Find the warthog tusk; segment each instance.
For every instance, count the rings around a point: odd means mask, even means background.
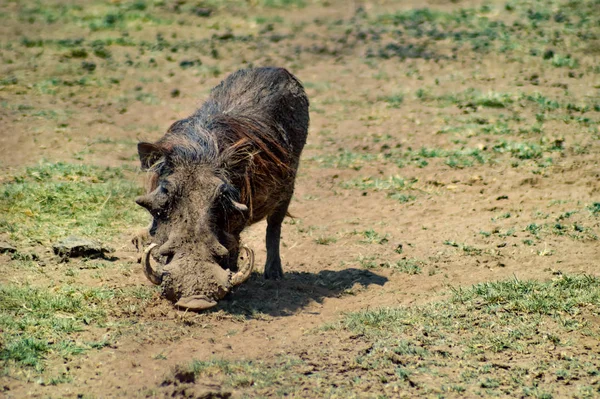
[[[152,267],[150,259],[151,251],[158,245],[155,243],[153,243],[148,246],[144,252],[143,261],[144,270],[145,276],[154,284],[159,286],[162,282],[162,273],[156,272]]]
[[[244,245],[242,248],[244,249],[248,257],[248,261],[246,265],[242,266],[239,271],[233,274],[230,279],[232,286],[236,286],[242,283],[247,280],[250,276],[252,272],[254,265],[254,253],[251,249]]]

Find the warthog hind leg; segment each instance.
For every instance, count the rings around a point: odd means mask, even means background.
[[[267,258],[265,266],[264,275],[265,279],[279,279],[283,277],[283,273],[280,256],[280,247],[281,225],[287,213],[287,211],[291,198],[291,194],[289,197],[279,204],[273,213],[267,217],[266,245],[267,253]]]

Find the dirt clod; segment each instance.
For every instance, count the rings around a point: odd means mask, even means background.
[[[0,253],[15,253],[17,250],[14,246],[4,241],[0,241]]]
[[[98,258],[105,257],[107,253],[111,253],[113,249],[103,246],[103,244],[96,240],[72,236],[70,236],[65,239],[53,245],[53,250],[55,254],[63,258],[87,257],[88,258]]]

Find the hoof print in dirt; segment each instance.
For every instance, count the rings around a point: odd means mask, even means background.
[[[54,253],[64,259],[77,257],[96,258],[105,258],[107,253],[114,251],[112,249],[104,246],[100,242],[96,240],[83,238],[74,236],[71,236],[53,245],[53,249]]]
[[[0,254],[3,253],[15,253],[17,252],[17,248],[10,244],[4,241],[0,241]]]

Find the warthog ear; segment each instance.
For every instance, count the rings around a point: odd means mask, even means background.
[[[150,143],[146,142],[140,142],[137,147],[142,170],[147,170],[159,160],[164,154],[164,152],[162,148],[155,144]]]

